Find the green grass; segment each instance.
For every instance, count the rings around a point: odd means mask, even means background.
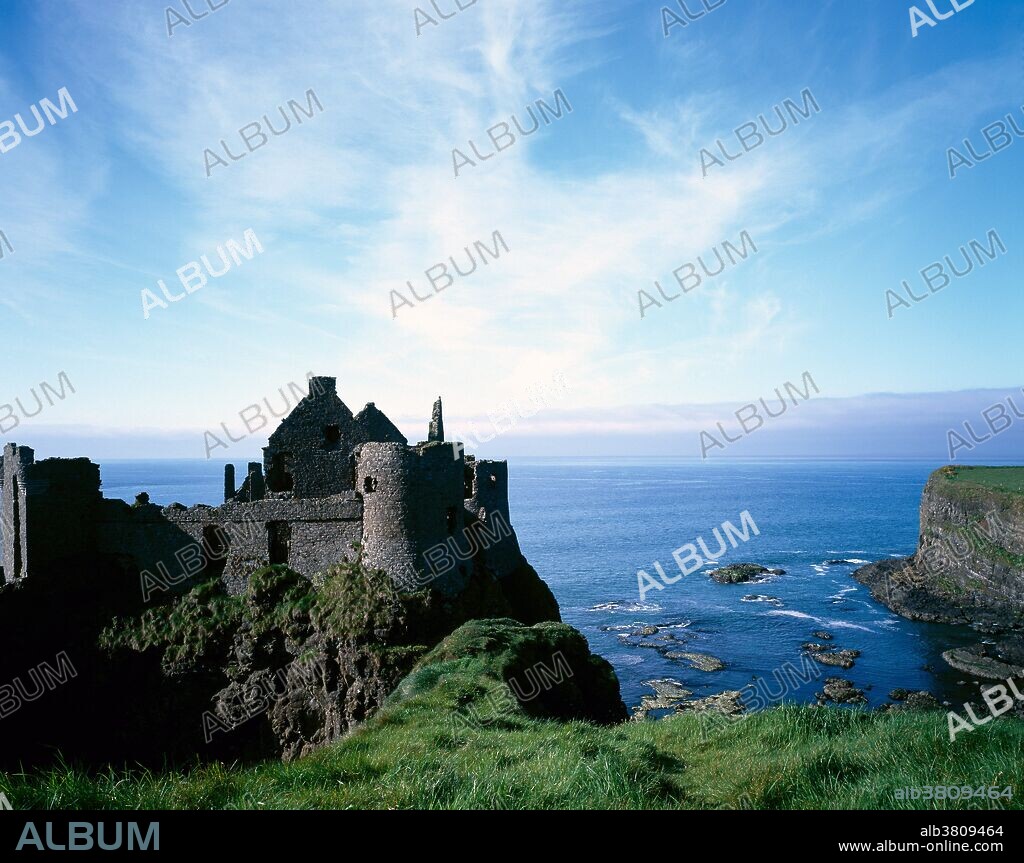
[[[940,469],[937,473],[942,475],[948,482],[957,485],[971,485],[1003,493],[1018,495],[1024,495],[1024,467],[952,466]]]
[[[497,713],[482,708],[486,694],[504,688],[503,672],[517,659],[514,640],[505,639],[494,650],[484,624],[468,624],[432,651],[401,684],[380,712],[355,733],[305,759],[286,764],[271,762],[241,767],[213,763],[175,771],[109,770],[93,773],[67,766],[0,776],[0,787],[15,808],[606,808],[610,809],[717,808],[988,808],[986,801],[932,803],[896,800],[897,788],[932,785],[1009,786],[1024,795],[1024,722],[1004,718],[949,741],[945,712],[895,713],[789,706],[757,713],[737,722],[711,724],[699,715],[682,715],[666,720],[608,726],[533,718],[514,700]],[[474,706],[486,719],[474,725],[459,720]],[[1018,809],[1016,799],[1000,805]]]
[[[306,759],[289,764],[271,763],[240,769],[208,764],[186,772],[107,772],[92,776],[67,767],[27,775],[7,774],[0,785],[16,808],[439,808],[668,808],[863,809],[930,808],[924,801],[897,801],[896,788],[927,785],[1012,786],[1018,794],[1024,789],[1024,773],[1018,757],[1024,733],[1020,722],[1006,719],[947,742],[945,714],[876,714],[851,710],[784,707],[756,714],[705,739],[699,718],[693,715],[606,728],[575,722],[512,720],[478,729],[457,729],[443,716],[399,712]],[[986,806],[984,800],[943,804],[942,809]],[[1002,802],[1008,808],[1020,808],[1016,800]]]

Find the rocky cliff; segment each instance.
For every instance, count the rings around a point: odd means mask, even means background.
[[[558,606],[549,588],[523,558],[510,576],[499,580],[483,567],[474,567],[465,589],[454,598],[428,586],[412,592],[400,591],[386,572],[366,566],[358,559],[337,564],[312,581],[282,565],[263,567],[248,579],[242,593],[230,593],[215,575],[184,592],[140,605],[137,583],[104,569],[105,561],[83,560],[63,571],[0,589],[0,649],[12,679],[0,679],[0,765],[43,763],[57,753],[81,763],[135,762],[159,764],[201,760],[295,759],[339,738],[374,713],[417,661],[464,622],[484,618],[509,618],[521,625],[560,621]],[[41,657],[57,669],[36,668]]]
[[[920,532],[917,552],[908,558],[880,562],[857,569],[853,576],[870,588],[875,598],[901,615],[918,620],[973,624],[996,632],[1024,625],[1024,468],[947,466],[932,473],[925,487],[920,508]]]

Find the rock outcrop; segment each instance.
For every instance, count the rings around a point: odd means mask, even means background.
[[[933,473],[925,486],[920,511],[920,532],[917,552],[908,558],[881,561],[858,569],[853,577],[868,586],[876,599],[903,616],[918,620],[970,624],[996,631],[1024,625],[1024,468],[946,467]]]
[[[751,563],[737,563],[713,570],[708,573],[710,577],[718,583],[725,584],[747,583],[754,579],[759,579],[765,575],[783,575],[786,571],[779,569],[770,569],[760,565]]]
[[[825,644],[813,643],[804,643],[803,649],[808,657],[820,664],[848,669],[853,667],[856,658],[860,656],[860,651],[855,649],[843,649]]]
[[[142,603],[134,579],[103,570],[104,562],[83,560],[79,567],[93,578],[34,579],[0,589],[0,634],[7,668],[21,677],[0,682],[27,696],[0,700],[5,735],[0,740],[0,764],[7,766],[46,762],[55,752],[83,763],[130,762],[157,764],[213,759],[243,761],[276,757],[291,760],[308,754],[345,734],[373,714],[423,655],[467,620],[502,617],[519,626],[559,621],[558,605],[548,588],[525,561],[506,579],[498,579],[484,569],[474,568],[464,591],[453,597],[428,585],[413,592],[400,590],[388,573],[364,566],[358,559],[337,564],[313,581],[281,564],[261,568],[247,579],[241,593],[231,592],[215,575],[180,595],[165,594],[159,602]],[[33,686],[41,658],[68,680],[47,690]],[[54,662],[58,650],[66,653],[66,668]]]
[[[372,402],[356,415],[338,397],[334,377],[310,377],[309,390],[270,435],[263,462],[250,463],[241,486],[236,487],[234,465],[225,465],[223,505],[157,506],[141,491],[134,505],[102,496],[100,467],[84,458],[36,460],[33,449],[8,442],[0,459],[0,654],[12,677],[0,681],[0,766],[44,760],[56,753],[77,761],[173,762],[179,759],[301,757],[349,731],[374,712],[421,655],[468,620],[503,617],[527,625],[561,620],[556,598],[523,556],[509,519],[507,463],[468,456],[459,441],[445,441],[441,400],[435,402],[426,441],[413,445]]]
[[[628,716],[613,667],[601,657],[591,653],[587,640],[579,631],[563,623],[545,622],[528,627],[508,618],[471,620],[447,636],[419,661],[409,675],[402,680],[386,703],[389,709],[420,697],[432,698],[449,708],[455,706],[453,721],[463,726],[483,727],[508,722],[521,715],[538,718],[588,722],[605,725],[623,722]],[[477,702],[471,707],[465,706],[468,701]]]
[[[863,691],[854,686],[853,682],[847,679],[838,677],[831,677],[824,680],[823,691],[817,694],[817,702],[820,706],[828,703],[857,705],[866,704],[867,699]]]
[[[976,677],[995,680],[1024,676],[1024,640],[1017,636],[995,642],[987,641],[969,647],[949,649],[943,653],[943,658],[951,667]]]

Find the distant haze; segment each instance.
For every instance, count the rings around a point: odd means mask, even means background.
[[[1001,402],[1012,424],[972,449],[958,448],[956,462],[1024,461],[1024,420],[1014,415],[1012,405],[1024,413],[1024,393],[1019,386],[1010,388],[912,394],[875,394],[844,398],[826,398],[816,394],[806,401],[788,402],[787,411],[723,449],[710,448],[707,458],[772,457],[923,458],[949,462],[947,433],[953,428],[968,441],[967,421],[979,439],[992,435],[982,413]],[[541,456],[701,457],[701,429],[721,440],[719,421],[732,438],[742,433],[735,414],[746,402],[710,404],[672,404],[563,409],[556,406],[532,408],[527,402],[517,414],[515,403],[490,416],[473,414],[467,406],[444,404],[447,439],[457,434],[464,439],[467,452],[494,458]],[[203,429],[164,430],[143,428],[118,430],[36,424],[26,421],[4,438],[34,447],[38,456],[85,456],[97,461],[116,458],[205,458]],[[239,462],[259,458],[271,427],[210,453],[213,459]],[[426,438],[430,399],[425,397],[422,417],[391,416],[412,443]],[[228,425],[236,438],[244,429],[236,416]],[[769,407],[779,411],[778,400],[765,394]],[[532,418],[518,415],[536,410]]]

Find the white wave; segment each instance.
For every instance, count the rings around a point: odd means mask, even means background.
[[[851,587],[844,587],[840,589],[835,593],[828,596],[827,598],[832,600],[845,601],[847,600],[847,594],[856,592],[860,589],[855,586]]]
[[[853,629],[872,633],[875,631],[867,627],[839,620],[824,619],[806,613],[793,610],[773,610],[763,613],[767,615],[774,615],[794,617],[794,618],[810,620],[818,624],[827,629],[840,628]]]
[[[608,601],[610,602],[599,603],[593,606],[588,610],[592,612],[599,611],[609,611],[644,612],[652,612],[661,610],[661,606],[655,603],[649,603],[625,601]]]
[[[782,600],[777,597],[766,595],[754,594],[742,597],[740,601],[747,602],[763,602],[778,605],[782,605]]]
[[[774,610],[764,613],[768,615],[775,615],[792,617],[800,619],[819,620],[811,615],[803,612],[792,610]]]

